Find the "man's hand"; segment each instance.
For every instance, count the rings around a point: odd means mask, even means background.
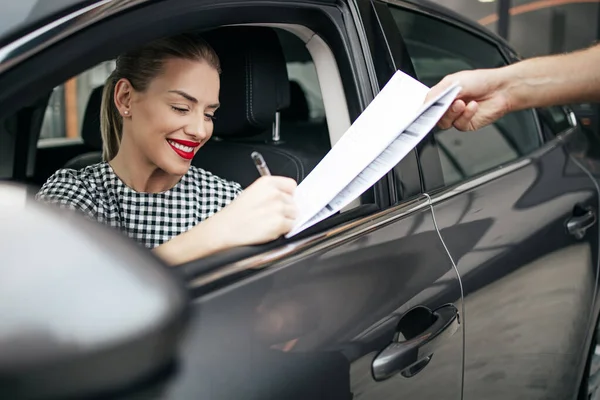
[[[447,129],[453,126],[461,131],[474,131],[492,123],[510,111],[510,103],[507,91],[507,86],[503,80],[503,69],[482,69],[465,71],[449,75],[431,89],[426,98],[427,101],[441,92],[456,81],[462,88],[457,97],[444,116],[438,121],[438,126],[442,129]]]

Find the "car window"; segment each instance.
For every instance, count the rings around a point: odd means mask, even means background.
[[[317,66],[331,63],[316,62],[303,41],[293,33],[275,28],[283,52],[290,88],[289,104],[279,111],[280,116],[279,123],[257,135],[239,140],[251,143],[272,144],[272,154],[279,154],[283,151],[290,152],[302,162],[301,169],[293,177],[301,180],[312,170],[331,148],[330,125],[339,129],[343,115],[340,111],[343,105],[338,102],[335,113],[326,111],[322,88],[324,83],[319,80]],[[42,185],[52,173],[66,165],[73,168],[78,168],[93,160],[99,160],[99,124],[97,116],[100,108],[99,91],[114,68],[114,61],[106,61],[82,72],[54,88],[44,112],[43,124],[39,136],[35,170],[35,183]],[[224,163],[213,167],[216,174],[239,183],[238,174]],[[290,166],[282,165],[278,168],[286,174],[292,174],[295,170]],[[371,202],[372,190],[364,193],[365,202]],[[276,126],[279,132],[279,139],[275,144],[272,140]],[[361,204],[358,200],[345,209],[349,209]],[[331,91],[338,90],[335,84],[326,87]],[[250,173],[243,176],[242,183],[249,183],[245,177]],[[211,161],[212,153],[203,157]],[[317,53],[326,57],[330,53]],[[328,72],[319,70],[319,74]],[[215,137],[215,142],[222,138]],[[279,156],[273,156],[277,161]]]
[[[445,130],[434,129],[426,145],[435,147],[439,161],[437,167],[442,172],[427,170],[434,167],[432,163],[424,164],[423,169],[426,189],[430,190],[455,183],[494,168],[530,153],[541,145],[541,138],[534,113],[530,110],[510,113],[493,124],[474,132],[463,132],[453,128]],[[499,50],[492,44],[468,32],[427,16],[390,6],[392,15],[405,42],[419,80],[429,87],[433,86],[447,75],[461,70],[496,67],[506,64]]]
[[[305,97],[307,103],[309,120],[316,122],[325,120],[325,112],[320,88],[315,67],[313,61],[300,62],[302,61],[291,61],[286,63],[289,78],[292,85],[297,84]]]
[[[102,86],[114,68],[114,61],[107,61],[87,70],[54,88],[45,111],[44,119],[40,133],[38,144],[46,142],[54,139],[75,140],[79,140],[81,136],[81,131],[87,102],[93,90],[97,87]]]
[[[325,124],[326,118],[322,94],[317,72],[314,62],[303,41],[293,34],[287,31],[280,29],[276,29],[286,61],[286,67],[290,84],[290,104],[288,108],[283,110],[282,118],[291,122],[299,122],[320,123]]]

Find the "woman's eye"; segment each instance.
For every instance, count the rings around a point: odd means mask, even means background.
[[[216,116],[209,114],[205,114],[205,117],[207,121],[214,121],[216,120]]]
[[[179,113],[184,114],[188,111],[187,109],[174,106],[171,106],[171,107],[174,111]]]

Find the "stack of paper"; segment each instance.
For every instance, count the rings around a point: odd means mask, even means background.
[[[456,85],[452,86],[435,98],[423,105],[429,88],[403,72],[398,70],[390,80],[331,150],[297,188],[294,197],[299,210],[299,216],[293,229],[285,237],[291,237],[308,228],[335,213],[357,198],[386,174],[406,156],[433,128],[455,99],[461,88]]]

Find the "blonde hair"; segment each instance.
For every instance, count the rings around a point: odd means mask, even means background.
[[[134,50],[124,53],[117,57],[115,69],[106,80],[103,90],[101,106],[100,127],[103,144],[103,159],[108,162],[115,157],[119,149],[122,135],[123,121],[113,99],[116,84],[120,79],[127,78],[134,90],[144,92],[152,80],[162,73],[165,60],[169,58],[179,58],[196,61],[205,61],[220,73],[220,64],[218,56],[209,44],[202,39],[186,34],[159,39]]]

